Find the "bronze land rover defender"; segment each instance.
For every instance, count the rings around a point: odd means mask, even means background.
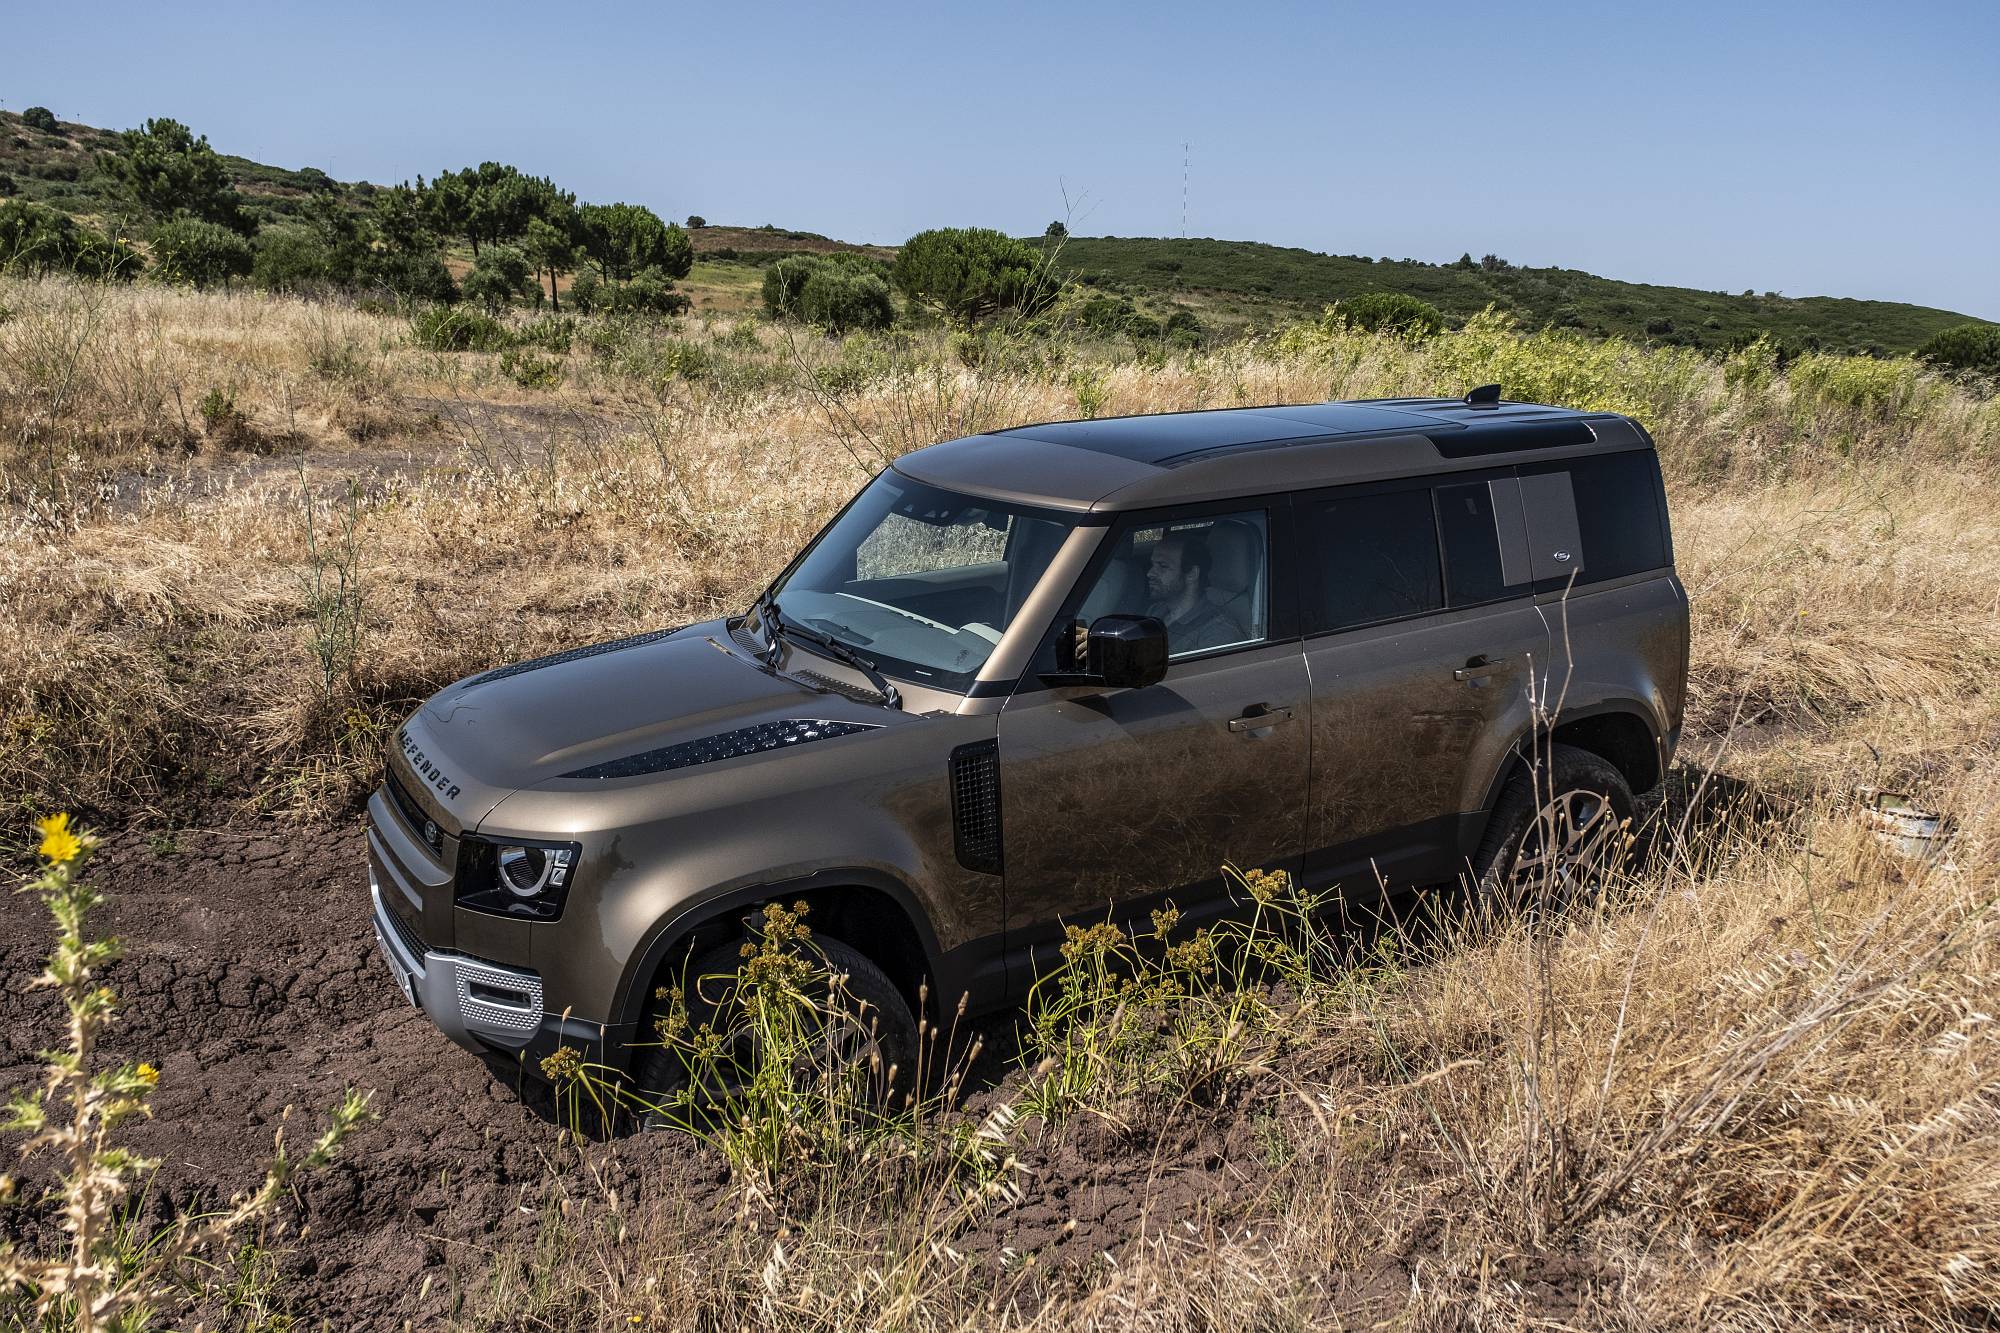
[[[1462,399],[1387,399],[1030,425],[940,444],[902,457],[868,484],[743,614],[567,651],[462,679],[423,704],[396,734],[367,822],[374,925],[395,981],[457,1043],[527,1064],[565,1044],[646,1083],[654,991],[706,954],[732,959],[751,913],[769,902],[809,903],[815,939],[878,1015],[885,1042],[907,1045],[920,1001],[982,1010],[1019,1000],[1069,924],[1139,917],[1170,897],[1188,921],[1224,905],[1223,865],[1290,870],[1307,887],[1490,883],[1591,841],[1571,836],[1621,819],[1666,770],[1681,722],[1689,642],[1687,598],[1674,570],[1665,497],[1652,440],[1627,417],[1502,401],[1492,386]]]

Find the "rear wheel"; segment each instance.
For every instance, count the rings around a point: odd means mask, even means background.
[[[1482,897],[1487,904],[1536,912],[1559,911],[1600,895],[1610,876],[1624,866],[1629,848],[1633,798],[1623,774],[1602,755],[1556,743],[1545,758],[1516,772],[1502,791],[1473,864]]]
[[[675,978],[656,1002],[632,1076],[643,1104],[641,1127],[655,1129],[700,1124],[741,1105],[756,1079],[780,1078],[799,1088],[830,1079],[852,1079],[858,1100],[880,1110],[914,1083],[918,1026],[900,989],[873,962],[842,940],[818,936],[804,953],[818,975],[800,984],[793,1001],[761,1002],[748,989],[754,985],[739,942],[715,948],[692,961],[683,979]],[[829,985],[828,977],[845,977],[839,985]]]

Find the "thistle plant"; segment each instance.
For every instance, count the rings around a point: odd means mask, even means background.
[[[57,1204],[66,1243],[49,1255],[26,1254],[12,1240],[0,1240],[0,1301],[23,1290],[45,1328],[66,1328],[85,1333],[107,1326],[135,1326],[188,1286],[187,1269],[200,1257],[228,1251],[234,1237],[272,1212],[284,1187],[296,1173],[325,1166],[344,1137],[368,1115],[368,1096],[350,1091],[335,1108],[327,1127],[304,1155],[290,1153],[280,1131],[263,1180],[213,1213],[176,1219],[144,1245],[130,1245],[125,1200],[158,1163],[114,1142],[114,1132],[128,1120],[151,1115],[147,1099],[161,1078],[157,1068],[145,1062],[98,1066],[98,1040],[117,1017],[116,996],[97,976],[120,953],[116,940],[88,936],[86,918],[103,898],[79,878],[97,839],[60,813],[39,821],[41,873],[18,891],[38,894],[55,922],[57,937],[46,968],[33,985],[57,991],[67,1013],[67,1046],[42,1053],[45,1077],[40,1087],[16,1093],[6,1102],[0,1128],[29,1135],[21,1155],[47,1151],[60,1157],[63,1166],[48,1197]],[[0,1176],[0,1204],[14,1204],[17,1187],[11,1176]]]

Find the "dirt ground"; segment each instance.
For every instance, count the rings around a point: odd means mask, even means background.
[[[131,1145],[163,1160],[141,1210],[150,1221],[209,1204],[254,1182],[280,1128],[303,1143],[346,1088],[372,1089],[380,1119],[355,1132],[330,1170],[307,1180],[286,1204],[285,1232],[271,1237],[285,1277],[280,1302],[308,1320],[345,1328],[421,1327],[446,1315],[456,1295],[478,1285],[493,1252],[531,1245],[552,1177],[575,1165],[544,1100],[532,1105],[487,1063],[451,1045],[397,995],[374,946],[367,908],[362,826],[352,821],[313,827],[282,824],[178,836],[178,847],[135,832],[110,837],[91,862],[88,879],[109,898],[94,925],[121,938],[126,952],[106,973],[123,1011],[107,1042],[109,1057],[150,1061],[162,1071],[151,1119],[129,1127]],[[1248,1115],[1229,1113],[1145,1152],[1102,1127],[1083,1126],[1031,1160],[1024,1199],[989,1216],[957,1244],[970,1255],[997,1256],[1003,1246],[1060,1261],[1118,1249],[1141,1234],[1221,1219],[1217,1200],[1248,1200],[1268,1173]],[[709,1211],[719,1227],[738,1207],[725,1164],[710,1150],[677,1135],[646,1135],[589,1147],[596,1170],[642,1215],[650,1205],[681,1220]],[[46,916],[32,896],[0,894],[0,1092],[37,1080],[36,1051],[60,1040],[56,1003],[48,992],[30,988],[51,937]],[[0,1219],[8,1232],[46,1240],[46,1220],[29,1207]],[[27,1198],[51,1165],[32,1158],[20,1168]],[[993,1058],[989,1086],[1006,1064]]]

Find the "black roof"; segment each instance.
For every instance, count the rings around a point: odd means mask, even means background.
[[[1397,398],[1282,406],[1246,407],[1024,425],[933,446],[900,459],[898,469],[941,485],[1071,509],[1115,509],[1207,496],[1363,480],[1487,465],[1501,455],[1649,447],[1651,441],[1625,417],[1521,402],[1472,405],[1461,399]]]
[[[992,432],[1105,453],[1154,466],[1165,466],[1251,446],[1387,431],[1416,433],[1485,453],[1584,442],[1591,439],[1577,412],[1534,404],[1508,403],[1477,409],[1457,400],[1388,399],[1287,406],[1221,409],[1042,423]],[[1552,428],[1558,422],[1575,422],[1571,429]]]

